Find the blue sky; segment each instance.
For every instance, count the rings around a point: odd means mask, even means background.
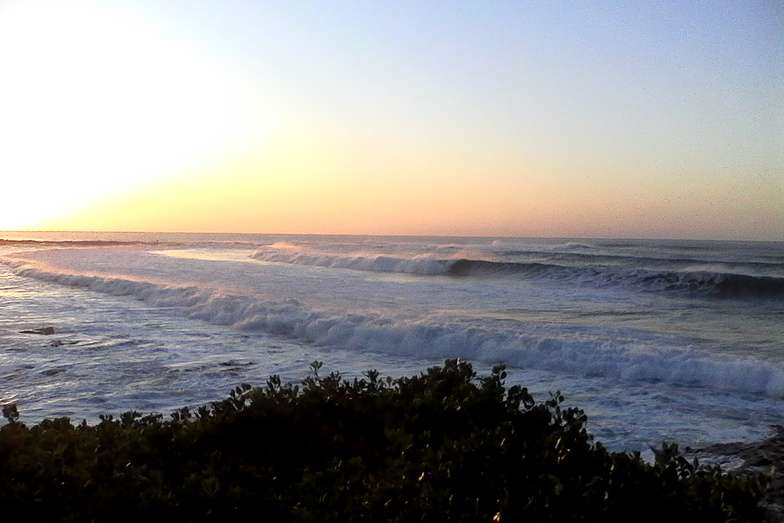
[[[142,123],[134,136],[155,134],[157,116],[170,123],[167,136],[187,136],[204,121],[198,149],[189,161],[156,159],[155,145],[122,134],[123,114],[114,122],[102,120],[103,136],[120,135],[112,157],[132,155],[151,160],[127,170],[125,182],[112,184],[47,217],[31,215],[20,227],[300,232],[573,236],[689,237],[784,240],[784,6],[776,2],[451,2],[310,2],[106,1],[65,2],[77,15],[63,21],[107,49],[122,48],[110,70],[130,72],[136,87],[121,82],[105,84],[116,96],[99,107],[81,99],[85,115],[136,100],[141,85],[152,94],[139,105],[150,108],[147,134]],[[111,58],[87,49],[62,59],[73,62],[71,84],[91,86]],[[53,3],[33,0],[0,3],[0,21],[25,20],[35,37],[35,18],[45,18]],[[98,186],[113,170],[108,159],[88,177],[75,154],[62,168],[72,187]],[[74,114],[54,110],[52,118],[60,131],[48,140],[94,139],[95,128],[72,129]],[[13,38],[0,42],[0,70],[18,79],[17,99],[28,81],[2,53],[18,55]],[[22,103],[33,107],[59,86],[56,80]],[[44,46],[68,46],[72,36],[66,31]],[[0,110],[19,101],[0,89]],[[45,181],[51,166],[24,175]],[[38,138],[33,149],[43,154],[53,146]],[[40,6],[38,14],[19,15],[32,4]],[[20,163],[1,165],[11,177]],[[144,67],[163,56],[162,65]],[[240,117],[220,119],[234,110]],[[179,130],[174,120],[189,122]],[[188,91],[194,99],[183,105]]]

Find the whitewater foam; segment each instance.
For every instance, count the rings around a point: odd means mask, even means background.
[[[649,264],[654,260],[659,265],[677,265],[681,270],[656,270],[626,266],[636,258],[600,256],[601,260],[623,260],[624,264],[616,265],[586,263],[584,258],[571,257],[572,265],[536,262],[517,262],[461,258],[465,251],[454,252],[450,258],[440,258],[430,254],[419,254],[408,257],[384,255],[342,254],[313,252],[297,245],[277,243],[256,250],[252,258],[262,261],[388,273],[401,273],[426,276],[439,275],[461,276],[537,277],[575,281],[585,285],[612,285],[635,286],[648,291],[700,294],[720,298],[784,298],[784,277],[694,270],[698,260],[637,259],[636,262]],[[503,256],[520,255],[525,251],[502,251]],[[759,267],[761,263],[752,263],[751,267]],[[579,265],[575,263],[578,259],[584,262]],[[587,247],[578,244],[576,248]]]
[[[446,358],[463,357],[481,370],[501,361],[509,365],[510,378],[540,393],[560,389],[586,410],[601,441],[636,450],[673,438],[689,444],[762,434],[769,423],[780,423],[784,394],[784,302],[775,287],[784,276],[783,245],[576,240],[454,239],[183,235],[111,236],[87,235],[42,239],[129,242],[121,245],[28,244],[0,246],[13,273],[0,266],[0,377],[20,392],[0,391],[0,397],[23,400],[23,411],[78,413],[81,405],[102,405],[115,414],[120,407],[162,409],[223,397],[222,387],[243,381],[257,383],[273,372],[299,379],[314,358],[355,376],[372,367],[396,375],[415,373]],[[54,339],[18,333],[52,324],[57,330]]]
[[[320,346],[358,351],[384,352],[400,356],[412,356],[441,359],[457,356],[490,364],[504,362],[510,365],[635,382],[644,381],[664,382],[685,387],[700,387],[731,392],[753,393],[773,397],[784,397],[784,369],[771,367],[753,358],[732,358],[709,354],[687,346],[670,346],[674,340],[614,328],[612,333],[594,329],[567,329],[492,319],[462,319],[435,314],[420,318],[410,318],[378,313],[352,313],[328,308],[312,309],[293,299],[278,300],[258,295],[231,294],[223,290],[186,285],[169,285],[148,281],[98,275],[63,273],[21,262],[13,262],[18,275],[118,296],[130,296],[156,307],[179,308],[190,318],[249,331],[258,331],[299,340]]]

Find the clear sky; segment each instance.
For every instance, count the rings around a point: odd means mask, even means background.
[[[682,1],[412,1],[0,0],[0,229],[108,230],[224,232],[747,239],[784,240],[784,4],[773,0],[712,2]]]

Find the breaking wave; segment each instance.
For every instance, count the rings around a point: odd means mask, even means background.
[[[721,273],[701,272],[663,272],[638,277],[642,283],[656,289],[668,291],[683,291],[709,295],[721,298],[784,298],[784,278]]]
[[[609,266],[589,267],[576,267],[538,263],[496,262],[477,260],[458,260],[451,263],[447,273],[456,276],[470,276],[475,275],[490,276],[516,275],[530,277],[537,276],[573,280],[584,284],[633,286],[649,291],[671,292],[719,298],[784,298],[784,278],[703,271],[666,271],[632,270]]]
[[[442,275],[448,273],[452,260],[439,259],[429,256],[405,257],[389,255],[364,255],[360,254],[352,255],[303,251],[293,246],[277,246],[273,249],[266,247],[258,249],[253,255],[255,259],[268,262],[297,264],[377,272],[404,273],[419,275]]]
[[[784,278],[772,276],[760,276],[727,272],[683,270],[661,270],[641,269],[623,265],[582,263],[561,264],[538,262],[497,261],[481,259],[453,258],[439,258],[429,254],[408,257],[376,254],[354,254],[310,252],[295,245],[278,245],[259,248],[253,255],[255,259],[268,262],[306,265],[376,272],[401,273],[424,276],[545,278],[570,281],[581,285],[608,286],[618,286],[645,291],[713,298],[749,298],[771,299],[784,298]],[[686,267],[696,265],[700,260],[657,260],[661,263]]]
[[[19,275],[55,283],[114,295],[129,296],[153,306],[180,309],[187,317],[243,330],[263,332],[325,347],[437,359],[461,357],[481,362],[503,362],[515,366],[634,382],[657,382],[722,391],[758,394],[771,397],[784,397],[784,369],[754,359],[711,354],[682,345],[668,345],[657,337],[641,338],[639,332],[627,335],[616,329],[612,340],[594,331],[561,331],[537,324],[490,318],[469,320],[437,315],[414,318],[330,308],[320,309],[309,308],[294,299],[273,299],[262,295],[240,294],[189,285],[168,285],[158,282],[111,276],[63,273],[21,262],[7,262]],[[731,281],[724,284],[735,293],[733,285],[750,285]]]

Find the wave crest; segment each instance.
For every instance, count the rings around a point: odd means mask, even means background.
[[[713,355],[684,346],[662,347],[659,339],[640,340],[639,336],[624,337],[619,330],[610,344],[599,332],[584,331],[577,335],[533,324],[494,319],[466,320],[435,315],[415,318],[398,317],[377,313],[310,308],[293,299],[279,300],[257,295],[231,294],[217,290],[192,286],[178,286],[114,276],[62,273],[24,263],[14,263],[15,272],[22,276],[114,295],[130,296],[153,306],[181,308],[188,317],[244,330],[264,332],[326,347],[437,359],[460,357],[488,363],[505,362],[509,365],[633,382],[663,382],[683,386],[784,397],[784,369],[754,359]]]
[[[372,255],[357,254],[353,255],[326,253],[313,253],[307,252],[293,246],[279,247],[264,247],[256,250],[252,257],[260,261],[279,263],[297,264],[375,272],[396,273],[405,273],[419,275],[438,275],[447,273],[451,262],[425,255],[412,258],[378,254]]]
[[[784,278],[706,271],[635,269],[627,266],[583,264],[559,264],[539,262],[497,261],[486,259],[462,258],[453,257],[445,258],[424,254],[409,257],[377,254],[352,254],[311,252],[299,246],[288,244],[276,244],[258,249],[253,255],[255,259],[269,262],[307,265],[386,273],[402,273],[426,276],[446,275],[454,277],[543,278],[568,281],[587,286],[616,286],[647,291],[716,298],[756,298],[769,299],[784,298]]]

